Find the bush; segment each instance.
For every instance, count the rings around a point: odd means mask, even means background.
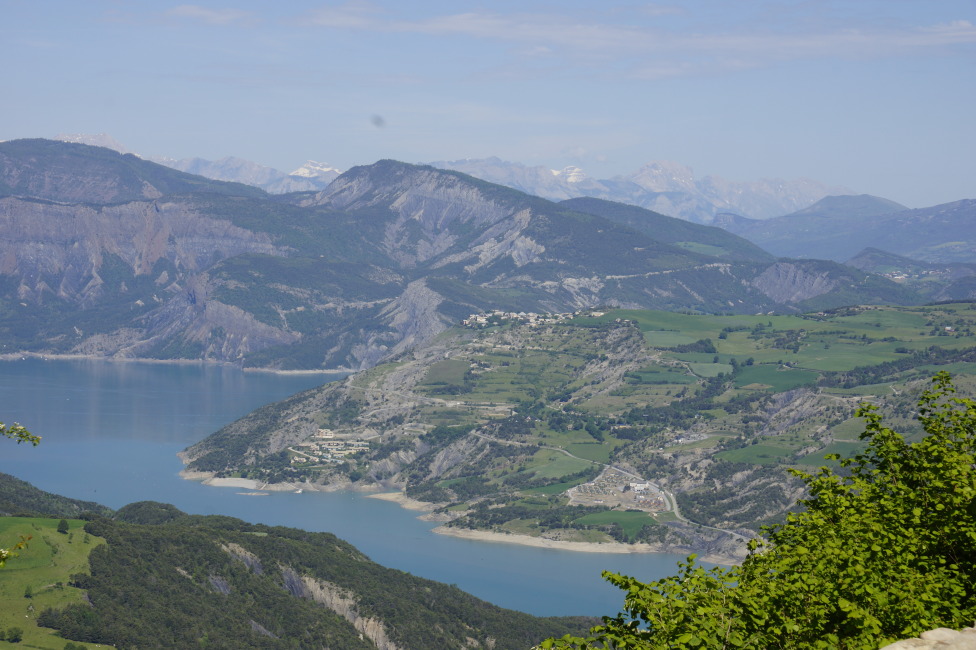
[[[957,397],[947,373],[938,374],[919,402],[919,419],[928,436],[910,445],[901,435],[886,427],[872,405],[863,405],[858,414],[868,421],[862,437],[869,445],[862,454],[841,461],[842,474],[823,467],[813,474],[790,470],[807,484],[810,498],[801,502],[805,510],[789,514],[784,525],[767,529],[767,541],[754,540],[742,567],[703,569],[691,556],[678,575],[646,584],[629,577],[605,573],[607,580],[626,591],[625,613],[604,618],[604,624],[591,630],[592,637],[549,639],[540,648],[600,648],[631,649],[748,647],[765,648],[873,648],[938,627],[959,628],[973,624],[976,610],[976,401]]]

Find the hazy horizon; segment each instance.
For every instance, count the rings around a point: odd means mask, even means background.
[[[587,3],[581,0],[473,3],[318,2],[310,0],[274,5],[253,1],[143,4],[111,0],[35,3],[0,0],[5,20],[4,52],[10,62],[0,138],[52,137],[60,133],[108,133],[139,154],[177,158],[241,158],[289,172],[311,158],[344,169],[386,158],[415,162],[489,158],[557,169],[576,164],[596,179],[632,173],[649,161],[668,160],[690,167],[698,178],[711,175],[734,181],[805,178],[922,207],[976,196],[976,127],[970,113],[976,102],[976,7],[968,1],[762,2]]]

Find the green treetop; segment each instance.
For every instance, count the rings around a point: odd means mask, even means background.
[[[0,421],[0,434],[6,437],[11,438],[16,440],[19,445],[22,442],[29,442],[35,446],[39,444],[41,438],[32,434],[24,427],[16,423],[12,425],[8,426]],[[22,536],[20,541],[10,549],[0,548],[0,569],[4,566],[8,558],[16,556],[16,550],[26,547],[27,543],[30,538],[29,536]]]
[[[16,440],[18,444],[24,442],[28,442],[36,446],[40,443],[41,438],[32,434],[24,427],[16,423],[12,425],[8,426],[0,421],[0,435]]]

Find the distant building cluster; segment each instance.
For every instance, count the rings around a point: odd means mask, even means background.
[[[362,451],[368,450],[370,446],[369,442],[365,440],[350,440],[336,439],[334,432],[328,429],[320,429],[311,440],[301,443],[289,449],[295,454],[290,461],[292,465],[314,462],[330,462],[337,463],[342,462],[345,456]]]
[[[510,324],[516,323],[521,324],[535,325],[550,324],[571,319],[578,316],[584,315],[592,317],[602,317],[606,312],[600,311],[585,310],[569,313],[540,314],[532,312],[507,312],[499,310],[473,315],[461,321],[463,326],[471,328],[482,328],[495,325]]]
[[[668,502],[658,487],[650,482],[628,480],[635,477],[623,473],[615,468],[609,468],[593,481],[570,488],[567,492],[571,499],[571,503],[578,505],[604,505],[612,508],[625,509],[637,509],[649,512],[661,512],[669,510]]]
[[[915,272],[897,271],[881,272],[880,275],[898,283],[902,283],[911,280],[919,280],[924,278],[933,276],[942,279],[951,279],[953,273],[952,269],[946,268],[944,269],[936,269],[920,270]]]

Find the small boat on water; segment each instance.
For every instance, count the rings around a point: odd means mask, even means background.
[[[299,494],[303,493],[303,489],[300,488],[294,491],[295,494]]]

